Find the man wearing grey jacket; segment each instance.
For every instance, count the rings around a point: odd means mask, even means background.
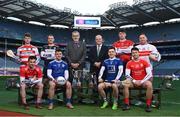
[[[72,82],[72,77],[71,75],[72,69],[77,70],[82,70],[83,68],[84,62],[85,64],[86,50],[86,43],[82,41],[78,40],[80,39],[80,33],[77,31],[73,31],[72,34],[72,38],[73,40],[67,44],[66,53],[66,57],[68,61],[70,68],[69,66],[70,70],[70,82]]]

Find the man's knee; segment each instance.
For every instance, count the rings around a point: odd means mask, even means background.
[[[118,88],[117,84],[113,83],[112,85],[112,89],[118,89]]]
[[[49,84],[49,88],[55,88],[56,84],[52,81],[50,81]]]
[[[21,83],[20,86],[21,89],[25,89],[26,88],[26,84],[25,83]]]
[[[123,86],[124,91],[125,89],[129,89],[130,87],[130,86],[126,84],[124,85]]]
[[[98,86],[98,90],[102,90],[104,87],[104,83],[100,83]]]
[[[145,87],[145,88],[152,89],[152,82],[151,81],[147,81],[144,83]]]
[[[71,89],[72,87],[70,82],[68,80],[66,83],[66,87],[67,89]]]
[[[38,89],[41,89],[45,86],[41,83],[38,83],[37,87],[38,85]]]

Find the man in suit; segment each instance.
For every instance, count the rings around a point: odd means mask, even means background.
[[[65,54],[68,61],[70,68],[69,66],[70,70],[70,77],[69,79],[71,83],[73,79],[72,79],[73,77],[71,73],[72,73],[72,69],[77,70],[81,70],[83,69],[83,65],[85,61],[86,53],[86,43],[82,41],[78,40],[80,39],[80,33],[77,31],[73,31],[72,34],[72,38],[73,40],[67,44],[66,52]]]
[[[90,72],[92,73],[96,73],[96,77],[98,77],[99,71],[104,60],[108,58],[108,47],[103,44],[104,40],[103,42],[103,39],[101,35],[96,35],[95,39],[96,45],[92,46],[90,49],[89,54],[89,58],[88,56],[90,63]]]

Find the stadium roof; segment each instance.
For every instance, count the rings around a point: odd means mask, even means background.
[[[142,25],[149,22],[164,22],[170,19],[176,18],[180,18],[180,0],[134,0],[134,1],[133,5],[129,5],[124,2],[120,2],[110,5],[110,9],[105,12],[104,14],[98,15],[92,15],[101,17],[101,26],[109,26],[120,27],[120,26],[133,24],[134,25]],[[77,11],[72,11],[68,8],[64,8],[63,10],[52,8],[39,3],[31,2],[33,1],[21,0],[0,0],[0,17],[6,18],[9,17],[13,17],[18,18],[25,22],[34,21],[42,23],[48,26],[53,25],[64,25],[69,27],[73,27],[74,16],[81,16],[81,14]]]

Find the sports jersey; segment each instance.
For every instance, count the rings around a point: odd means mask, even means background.
[[[68,70],[68,66],[67,63],[62,60],[60,61],[55,60],[51,61],[48,65],[48,70],[52,70],[52,74],[51,72],[50,76],[51,74],[54,79],[57,79],[57,77],[62,76],[63,77],[67,77],[65,75],[65,71]],[[49,77],[49,74],[48,75]]]
[[[37,64],[39,62],[40,58],[39,53],[37,47],[36,47],[32,45],[23,45],[17,49],[17,56],[19,57],[19,61],[23,64],[27,64],[29,56],[36,56],[37,58]]]
[[[58,49],[59,49],[59,47],[55,45],[53,46],[44,45],[41,51],[41,56],[44,61],[45,67],[48,66],[49,62],[55,59],[55,50]]]
[[[113,80],[115,80],[118,74],[119,68],[119,67],[124,65],[122,65],[122,61],[120,59],[116,58],[110,59],[111,58],[104,60],[104,61],[101,68],[105,67],[104,68],[106,77],[105,76],[105,81],[110,82]],[[120,78],[122,73],[121,73],[119,77],[118,75],[118,81]],[[123,71],[123,67],[122,66],[121,72]],[[103,71],[100,70],[100,74],[103,74],[101,72]]]
[[[42,78],[43,75],[40,67],[36,65],[34,68],[35,69],[30,69],[28,65],[24,66],[21,66],[20,69],[20,77],[27,79],[33,78],[34,76],[39,79]]]
[[[130,60],[130,56],[132,45],[133,47],[134,42],[130,40],[120,40],[118,41],[114,43],[113,42],[113,47],[117,48],[116,49],[117,57],[119,58],[124,62],[126,62]]]
[[[153,66],[152,62],[149,57],[150,54],[152,54],[156,55],[157,61],[160,61],[161,57],[161,56],[155,46],[150,44],[147,44],[143,45],[139,45],[135,46],[139,49],[139,53],[140,59],[142,59],[146,61],[150,64],[151,70],[153,69],[152,65]]]
[[[146,72],[146,68],[147,68],[151,66],[144,60],[140,59],[137,61],[132,60],[127,63],[126,68],[127,69],[131,70],[130,71],[130,74],[133,79],[136,80],[143,80],[145,77],[147,73]]]

